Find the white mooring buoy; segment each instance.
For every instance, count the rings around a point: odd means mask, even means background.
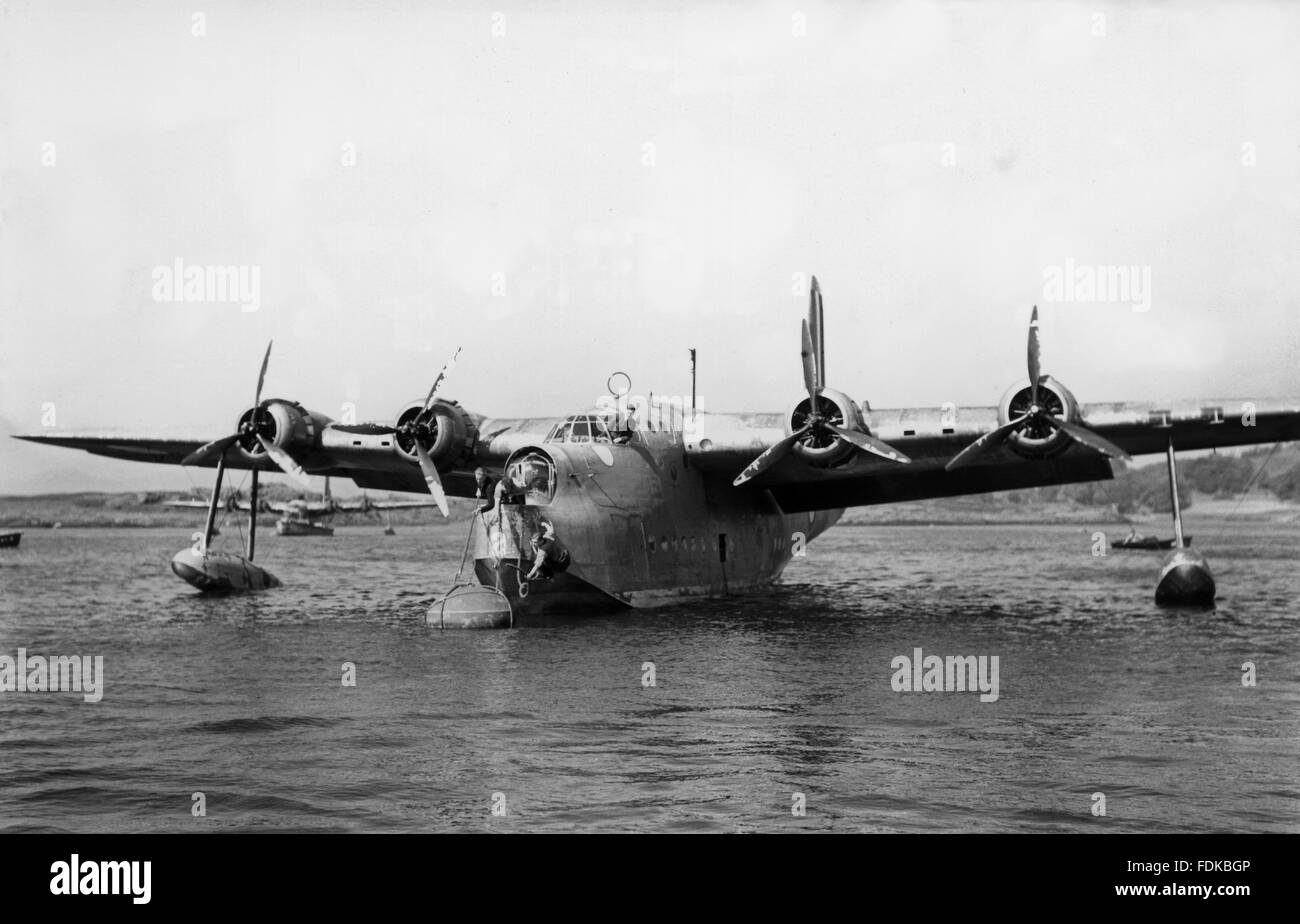
[[[452,588],[448,593],[434,601],[427,612],[427,624],[434,628],[455,628],[478,629],[509,628],[513,626],[513,613],[511,604],[505,594],[493,587],[475,584],[461,584]]]

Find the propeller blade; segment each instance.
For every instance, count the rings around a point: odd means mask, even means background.
[[[1034,305],[1029,329],[1027,349],[1028,371],[1031,387],[1031,401],[1033,405],[1037,405],[1039,400],[1039,388],[1041,373],[1041,356],[1039,340],[1039,331],[1038,310]]]
[[[832,432],[863,450],[898,463],[910,463],[911,459],[891,446],[869,435],[855,431],[848,430],[829,423],[823,423],[824,427]]]
[[[1064,432],[1077,442],[1100,453],[1109,457],[1130,460],[1130,456],[1127,452],[1094,432],[1083,427],[1060,419],[1047,414],[1046,420]]]
[[[295,479],[305,487],[310,487],[310,477],[300,465],[285,451],[258,434],[257,437],[259,442],[269,456],[281,470]]]
[[[776,465],[790,453],[795,443],[810,431],[811,427],[805,426],[767,449],[750,463],[733,482],[733,486],[739,486],[754,478]]]
[[[803,367],[804,382],[810,398],[810,411],[815,413],[817,409],[817,397],[821,392],[815,349],[808,321],[804,320],[801,327],[802,345],[801,355]]]
[[[239,439],[240,434],[235,434],[208,443],[186,456],[182,461],[181,465],[193,465],[200,464],[211,458],[223,455],[227,449]]]
[[[1022,424],[1032,416],[1027,414],[1017,419],[1009,422],[990,432],[985,434],[967,446],[945,465],[945,470],[950,471],[968,464],[1005,442],[1008,437]]]
[[[446,497],[437,468],[432,459],[421,443],[417,440],[415,444],[421,469],[428,487],[444,517],[450,516]]]
[[[396,428],[388,425],[378,424],[363,424],[349,425],[333,424],[332,428],[339,432],[360,435],[390,435],[397,432]]]
[[[816,381],[818,393],[825,387],[826,375],[824,353],[824,317],[822,296],[818,282],[814,274],[811,279],[809,318],[809,324],[812,344],[816,361]]]
[[[269,362],[269,358],[274,340],[268,342],[268,346],[266,350],[259,374],[256,391],[254,406],[256,407],[260,406],[262,389]]]
[[[433,383],[426,399],[421,416],[427,413],[437,390],[447,373],[453,369],[462,348],[458,347],[450,360],[446,363]]]
[[[587,444],[592,451],[602,463],[608,467],[614,466],[614,458],[612,452],[609,447],[599,443]]]

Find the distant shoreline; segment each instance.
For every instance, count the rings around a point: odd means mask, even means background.
[[[923,500],[848,509],[838,524],[846,527],[873,526],[1115,525],[1119,527],[1168,525],[1169,514],[1143,510],[1125,517],[1112,506],[1087,505],[1068,501],[1016,502],[1003,493]],[[79,494],[0,497],[0,530],[51,529],[56,523],[63,528],[201,528],[205,511],[199,508],[166,508],[156,495],[122,494]],[[1300,524],[1300,506],[1262,494],[1240,501],[1197,494],[1184,515],[1193,520],[1203,517]],[[444,522],[434,509],[391,511],[393,525],[430,524]],[[379,525],[385,521],[383,513],[336,513],[330,522],[336,526]],[[451,498],[451,522],[462,520],[474,509],[473,499]],[[218,523],[247,523],[247,513],[222,513]],[[271,528],[279,514],[263,512],[257,523]]]
[[[203,508],[170,508],[165,506],[161,495],[130,493],[87,493],[83,494],[21,496],[0,496],[0,531],[59,528],[202,528],[207,513]],[[387,512],[394,526],[428,523],[443,520],[437,510],[422,508]],[[381,525],[386,521],[384,512],[338,512],[330,518],[331,526]],[[471,499],[450,499],[452,520],[466,517],[475,505]],[[218,524],[247,524],[248,512],[228,512],[218,511]],[[257,523],[271,529],[280,515],[273,512],[261,512],[257,518]],[[282,491],[285,495],[272,500],[286,500],[297,494]],[[372,500],[384,500],[386,496],[370,495]],[[412,499],[407,494],[396,499]]]

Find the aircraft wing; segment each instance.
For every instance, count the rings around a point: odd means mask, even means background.
[[[105,434],[42,434],[18,435],[14,438],[33,442],[83,450],[94,454],[135,461],[169,464],[180,464],[183,459],[204,444],[202,439],[162,439],[150,437],[125,436]]]
[[[286,447],[293,460],[309,475],[349,478],[362,489],[430,494],[417,462],[396,452],[391,435],[382,432],[358,433],[323,421],[310,445]],[[209,441],[195,437],[166,438],[105,432],[81,433],[54,431],[14,436],[27,442],[83,450],[93,454],[132,461],[179,465]],[[481,419],[477,419],[479,437],[472,456],[445,466],[439,463],[444,489],[449,496],[474,497],[477,491],[473,471],[477,465],[499,466],[514,448],[541,440],[554,421],[547,419]],[[233,447],[224,451],[227,468],[281,474],[279,465],[265,457],[253,462]],[[195,467],[215,469],[221,452],[192,463]],[[271,509],[283,512],[279,504]]]
[[[178,508],[200,508],[205,509],[209,507],[209,502],[197,500],[175,500],[165,502],[163,506]]]
[[[1038,458],[1021,454],[1008,443],[995,447],[967,465],[949,471],[946,466],[971,443],[996,431],[1003,422],[996,407],[864,410],[863,420],[872,435],[912,459],[904,465],[857,450],[832,467],[817,467],[794,452],[735,490],[768,490],[787,513],[1109,479],[1114,475],[1108,457],[1077,443]],[[1080,404],[1073,422],[1131,455],[1163,453],[1171,440],[1178,451],[1300,440],[1300,399],[1250,400],[1218,399],[1160,403]],[[731,481],[760,455],[787,437],[782,415],[703,415],[684,447],[690,464]]]

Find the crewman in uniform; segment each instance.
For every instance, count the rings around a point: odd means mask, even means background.
[[[478,467],[474,472],[476,487],[476,497],[479,501],[477,513],[482,514],[494,509],[496,501],[495,492],[496,482],[490,478],[484,468]]]
[[[626,416],[616,415],[622,418],[620,427],[609,426],[610,431],[613,435],[613,442],[617,444],[628,444],[639,426],[636,416],[638,409],[636,404],[629,404]]]
[[[543,580],[551,580],[554,575],[565,572],[570,564],[571,558],[569,552],[555,537],[553,525],[546,521],[542,526],[542,530],[533,535],[531,541],[535,557],[533,567],[525,579],[531,581],[540,576]]]

